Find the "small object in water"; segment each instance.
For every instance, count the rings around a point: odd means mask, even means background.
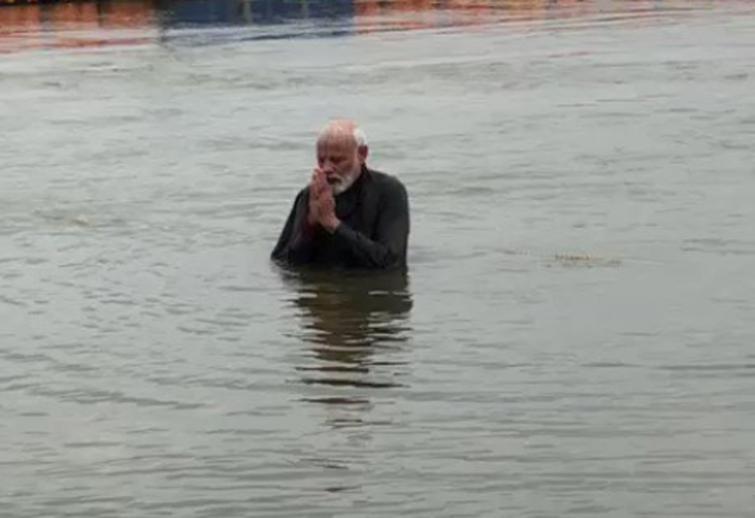
[[[78,215],[72,219],[72,223],[73,223],[80,226],[89,226],[91,225],[90,221],[86,216],[82,215]]]
[[[559,253],[554,255],[555,261],[561,264],[571,266],[578,266],[593,267],[597,266],[610,267],[616,267],[621,265],[621,259],[592,256],[587,254],[567,254]]]

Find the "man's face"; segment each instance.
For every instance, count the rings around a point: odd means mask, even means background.
[[[318,165],[325,173],[328,181],[335,195],[342,193],[350,187],[358,176],[361,170],[362,162],[358,148],[355,143],[340,139],[325,140],[317,146],[317,155]]]

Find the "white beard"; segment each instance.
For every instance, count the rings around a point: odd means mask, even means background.
[[[348,190],[354,183],[358,176],[358,172],[353,172],[339,181],[335,183],[331,184],[332,191],[334,196],[339,195]]]

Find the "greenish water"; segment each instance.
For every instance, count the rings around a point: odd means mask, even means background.
[[[748,2],[597,2],[559,2],[134,2],[0,8],[0,481],[0,514],[10,517],[203,516],[649,516],[750,516],[755,505],[755,351],[755,204],[755,6]],[[314,166],[313,139],[322,123],[337,115],[357,118],[371,140],[371,166],[400,176],[410,192],[412,215],[408,277],[300,274],[275,269],[267,259],[295,194]]]

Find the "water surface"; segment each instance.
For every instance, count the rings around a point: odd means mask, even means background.
[[[85,2],[0,8],[0,394],[0,506],[8,517],[205,516],[751,516],[755,483],[755,294],[755,169],[755,6],[749,2],[460,2],[325,2]],[[314,166],[313,138],[324,121],[337,115],[357,118],[371,139],[371,166],[398,175],[411,193],[412,223],[408,276],[286,272],[267,260],[294,197]]]

